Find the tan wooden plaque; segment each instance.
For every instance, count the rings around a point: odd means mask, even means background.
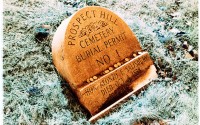
[[[78,97],[83,106],[93,115],[94,115],[104,108],[133,90],[133,86],[132,83],[148,70],[153,63],[149,56],[147,52],[143,52],[138,41],[133,33],[125,22],[119,17],[115,14],[109,10],[101,7],[85,7],[74,14],[69,18],[63,21],[56,31],[52,44],[52,51],[53,61],[58,71],[70,85]]]

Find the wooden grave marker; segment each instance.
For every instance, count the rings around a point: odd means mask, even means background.
[[[143,51],[136,37],[126,23],[118,16],[109,10],[102,7],[85,7],[74,14],[70,17],[64,20],[58,28],[54,36],[52,44],[52,54],[54,65],[60,74],[69,84],[81,103],[90,113],[93,117],[89,121],[93,121],[104,114],[110,109],[116,105],[122,100],[126,98],[149,83],[153,79],[157,78],[156,70],[148,53]]]

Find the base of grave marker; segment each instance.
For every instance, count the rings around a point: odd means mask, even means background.
[[[148,86],[149,83],[150,85],[150,82],[158,77],[156,71],[156,69],[154,65],[151,65],[146,72],[137,79],[136,80],[132,82],[131,86],[133,90],[129,93],[112,104],[100,112],[95,115],[92,116],[89,120],[90,122],[94,122],[100,118],[103,117],[114,109],[118,107],[116,106],[120,106],[118,105],[129,98],[128,97],[132,96],[131,95],[135,94],[142,89]]]
[[[96,114],[110,105],[120,98],[124,96],[128,93],[132,91],[132,88],[137,88],[139,84],[140,86],[140,81],[143,81],[143,78],[140,78],[142,80],[137,80],[138,78],[145,74],[148,69],[152,64],[153,66],[153,62],[147,52],[142,52],[141,54],[127,62],[123,64],[119,67],[104,75],[99,77],[98,79],[85,85],[81,87],[76,90],[76,93],[81,103],[91,114],[91,115],[95,115]],[[136,84],[136,82],[132,82],[136,80],[138,81]]]

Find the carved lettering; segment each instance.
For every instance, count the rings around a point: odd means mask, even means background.
[[[110,57],[107,55],[102,55],[104,56],[99,58],[101,59],[96,59],[96,61],[99,67],[100,66],[105,64],[109,64],[110,62]]]

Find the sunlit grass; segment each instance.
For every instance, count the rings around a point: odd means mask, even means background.
[[[154,61],[158,71],[162,71],[169,70],[166,78],[162,78],[160,74],[158,79],[151,84],[148,88],[137,96],[133,96],[113,112],[108,115],[104,118],[98,120],[96,124],[107,124],[111,123],[126,124],[131,124],[139,120],[149,119],[149,121],[153,119],[166,121],[170,124],[187,125],[194,125],[198,123],[197,101],[198,71],[198,65],[197,61],[192,60],[185,58],[185,52],[182,45],[184,39],[197,50],[198,46],[198,13],[197,0],[175,2],[176,0],[170,0],[166,1],[160,0],[102,0],[81,1],[79,8],[73,8],[69,5],[63,5],[64,0],[41,1],[39,0],[12,0],[14,1],[4,0],[4,27],[3,31],[4,35],[3,58],[4,106],[4,124],[27,124],[31,125],[44,123],[52,125],[55,124],[90,124],[87,120],[88,113],[82,108],[69,88],[65,88],[66,97],[65,97],[59,84],[64,82],[56,72],[52,62],[51,51],[51,43],[53,34],[60,23],[67,17],[66,11],[73,13],[81,7],[85,6],[89,2],[93,2],[110,9],[123,18],[137,37],[143,48],[149,52]],[[46,24],[51,25],[52,29],[49,38],[40,42],[35,41],[34,34],[35,28],[42,24]],[[175,33],[171,31],[183,31],[185,36],[177,37]],[[174,52],[170,52],[166,47],[173,44]]]

